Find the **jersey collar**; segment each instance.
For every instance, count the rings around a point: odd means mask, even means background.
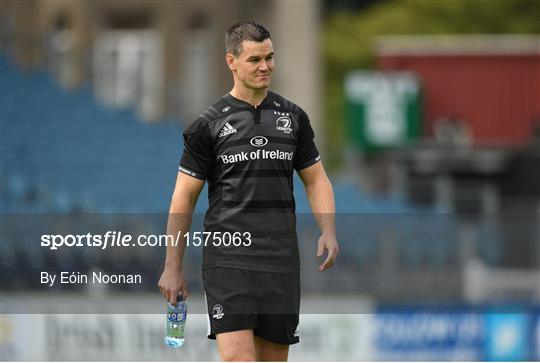
[[[227,93],[223,98],[226,103],[237,108],[241,108],[254,109],[254,106],[249,103],[234,97],[229,93]],[[258,108],[264,108],[264,106],[270,103],[273,98],[273,93],[270,91],[268,91],[266,96],[263,100],[259,105]]]

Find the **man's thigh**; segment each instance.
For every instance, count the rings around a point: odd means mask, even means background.
[[[289,349],[289,345],[286,345],[274,343],[256,336],[254,338],[255,345],[256,359],[258,361],[287,361]]]
[[[222,361],[256,361],[256,354],[253,330],[249,329],[216,334],[218,350]]]

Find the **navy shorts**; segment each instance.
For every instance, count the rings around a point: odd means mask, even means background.
[[[300,280],[299,273],[274,273],[232,268],[214,267],[203,270],[203,281],[208,312],[209,325],[208,338],[215,339],[216,334],[249,329],[253,329],[254,335],[274,343],[288,345],[300,342],[298,330],[300,299]]]

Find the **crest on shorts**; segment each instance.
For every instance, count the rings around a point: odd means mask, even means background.
[[[223,309],[222,305],[218,304],[217,304],[213,306],[212,311],[212,317],[215,319],[220,319],[224,316]]]

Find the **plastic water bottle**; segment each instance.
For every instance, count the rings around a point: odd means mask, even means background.
[[[184,343],[184,330],[186,322],[187,312],[187,304],[183,298],[182,294],[180,293],[178,294],[176,306],[168,302],[167,314],[166,329],[165,343],[172,347],[181,347]]]

